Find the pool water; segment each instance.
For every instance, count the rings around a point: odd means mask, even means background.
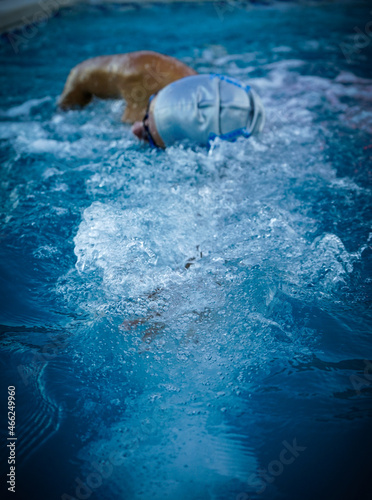
[[[134,6],[95,5],[67,8],[19,38],[3,37],[0,48],[1,66],[0,144],[1,166],[1,300],[2,432],[7,432],[5,400],[9,385],[16,386],[17,498],[68,499],[272,500],[371,499],[371,405],[372,383],[371,306],[372,45],[367,23],[372,21],[369,2],[295,4],[223,3]],[[261,96],[268,118],[262,135],[233,143],[215,141],[209,150],[178,145],[161,152],[139,143],[120,120],[125,104],[119,101],[95,101],[82,111],[60,112],[55,105],[70,68],[87,57],[150,48],[179,58],[202,73],[219,72],[248,81]],[[1,469],[8,472],[4,449]],[[366,35],[357,40],[355,26]]]

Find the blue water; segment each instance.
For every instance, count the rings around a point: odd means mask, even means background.
[[[16,385],[17,498],[24,499],[181,500],[326,499],[362,500],[372,498],[371,480],[372,412],[371,278],[372,38],[354,39],[356,26],[363,32],[372,15],[369,2],[303,5],[231,3],[136,6],[81,6],[65,9],[43,24],[16,33],[21,39],[3,36],[0,49],[1,258],[1,432],[7,432],[5,403],[8,385]],[[87,57],[149,48],[178,57],[200,72],[220,72],[249,82],[260,94],[267,111],[267,125],[259,137],[232,143],[214,142],[212,149],[176,147],[157,152],[138,142],[120,121],[125,104],[119,101],[95,101],[82,111],[60,112],[55,105],[70,68]],[[3,446],[2,470],[9,472]]]

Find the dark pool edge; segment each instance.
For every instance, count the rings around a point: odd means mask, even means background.
[[[62,8],[71,6],[78,3],[90,3],[89,0],[2,0],[0,3],[0,34],[6,34],[25,26],[36,24],[41,24],[54,15]],[[131,4],[139,4],[154,3],[152,0],[102,0],[96,3]],[[201,0],[155,0],[156,3],[193,2],[200,2]],[[217,0],[202,0],[204,2],[212,2]]]
[[[22,27],[26,25],[37,24],[43,23],[49,18],[56,14],[61,8],[78,3],[79,0],[2,0],[0,3],[0,33],[5,34]]]

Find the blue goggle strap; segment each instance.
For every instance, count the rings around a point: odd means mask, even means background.
[[[249,138],[251,135],[247,128],[243,127],[243,128],[236,129],[227,133],[218,135],[214,133],[210,133],[208,139],[209,143],[213,141],[217,137],[223,140],[231,142],[235,142],[236,141],[238,137],[242,137]]]

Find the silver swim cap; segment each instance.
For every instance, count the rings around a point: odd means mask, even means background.
[[[166,146],[185,139],[201,145],[207,145],[210,140],[217,136],[230,140],[242,135],[247,137],[252,134],[262,130],[265,119],[264,109],[258,95],[251,89],[237,80],[220,75],[212,74],[185,77],[166,86],[157,95],[154,108],[154,119],[159,134]]]

